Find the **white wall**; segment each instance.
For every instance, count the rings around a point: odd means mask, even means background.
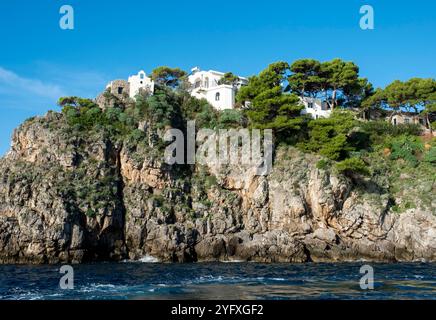
[[[224,76],[224,73],[216,71],[211,70],[207,71],[199,71],[198,67],[195,72],[188,77],[188,80],[191,84],[193,86],[191,90],[191,95],[199,99],[205,98],[213,107],[219,110],[230,109],[234,108],[235,102],[235,88],[231,85],[219,85],[218,83],[220,79]],[[246,79],[241,77],[240,80],[242,83],[246,83]],[[216,94],[219,93],[219,100],[216,100]]]
[[[133,98],[138,94],[140,89],[149,90],[152,94],[154,91],[154,81],[151,80],[151,78],[147,77],[145,72],[141,70],[137,75],[130,76],[128,80],[128,81],[130,85],[130,91],[129,95],[132,99]]]
[[[200,83],[200,87],[204,89],[212,88],[218,86],[218,84],[219,80],[223,77],[224,73],[222,73],[210,70],[211,71],[199,71],[192,74],[188,77],[188,81],[193,85],[197,84],[195,83]]]
[[[312,98],[307,98],[306,96],[303,100],[300,96],[300,101],[304,104],[304,108],[301,112],[301,114],[310,114],[313,119],[324,118],[329,118],[331,115],[331,109],[327,110],[323,110],[321,100]],[[309,103],[312,103],[313,108],[309,108]]]
[[[207,91],[207,96],[206,98],[210,104],[219,110],[230,109],[234,108],[235,100],[235,92],[234,88],[230,85],[222,85],[211,89]],[[219,94],[219,100],[217,100],[217,94]]]

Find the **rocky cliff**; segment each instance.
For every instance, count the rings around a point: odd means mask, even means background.
[[[303,153],[292,147],[281,147],[276,151],[272,173],[267,176],[255,176],[253,170],[238,167],[210,168],[199,166],[170,166],[164,163],[152,143],[142,147],[123,144],[100,132],[87,135],[75,135],[70,132],[62,114],[51,112],[45,116],[27,121],[14,132],[10,151],[0,162],[0,263],[48,263],[135,259],[150,255],[164,261],[182,262],[222,260],[236,260],[270,262],[343,261],[364,259],[382,261],[436,260],[436,221],[434,201],[431,208],[418,206],[400,214],[392,211],[392,199],[386,191],[385,181],[364,180],[358,183],[331,170],[316,168],[319,158],[315,155]],[[433,186],[427,191],[434,194]]]

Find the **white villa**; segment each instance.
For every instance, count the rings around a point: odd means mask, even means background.
[[[300,96],[300,101],[304,104],[304,108],[301,113],[302,114],[306,114],[310,115],[313,119],[324,118],[329,118],[332,112],[331,108],[330,107],[327,102],[324,102],[319,99],[307,97],[301,98]]]
[[[220,81],[226,73],[211,70],[207,71],[201,71],[198,67],[191,69],[191,73],[188,77],[188,81],[192,87],[189,90],[191,95],[199,99],[205,98],[213,107],[219,110],[230,109],[234,108],[235,104],[235,100],[236,90],[242,86],[248,84],[248,79],[243,77],[239,77],[235,84],[220,84]],[[155,85],[154,81],[147,76],[145,72],[141,70],[138,74],[130,76],[127,81],[123,80],[114,80],[107,84],[106,89],[116,96],[121,97],[127,94],[130,98],[134,98],[142,90],[151,94],[154,94]],[[99,99],[102,105],[105,103],[100,97]]]
[[[223,84],[219,81],[224,77],[225,73],[212,70],[207,71],[203,71],[196,67],[191,70],[191,74],[187,78],[191,86],[189,90],[191,95],[199,99],[206,99],[212,106],[218,110],[233,109],[235,106],[235,99],[236,91],[242,86],[247,85],[249,79],[238,76],[234,84]],[[145,72],[141,70],[135,75],[129,76],[128,81],[122,80],[114,80],[107,85],[106,89],[119,98],[126,97],[134,98],[141,91],[147,92],[153,95],[155,87],[155,82],[147,76]],[[327,103],[315,98],[306,97],[302,98],[300,96],[300,100],[305,107],[300,114],[308,114],[314,119],[330,117],[332,111]],[[107,103],[101,94],[97,99],[98,104],[103,106]],[[250,102],[246,102],[246,106],[249,106]]]
[[[224,73],[212,70],[206,71],[201,71],[197,66],[191,70],[191,74],[189,75],[188,80],[192,86],[191,89],[191,95],[199,99],[205,98],[213,107],[219,110],[230,109],[234,108],[235,104],[236,89],[248,83],[248,79],[243,77],[238,77],[238,81],[235,85],[227,84],[220,84],[220,80],[224,77]]]

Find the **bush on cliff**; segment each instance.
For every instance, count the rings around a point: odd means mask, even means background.
[[[299,143],[298,146],[305,151],[316,152],[331,160],[342,160],[348,157],[348,154],[356,149],[353,145],[348,135],[355,126],[356,125],[353,114],[349,112],[337,111],[329,118],[310,121],[308,125],[308,139]]]
[[[369,172],[368,166],[362,159],[355,157],[351,158],[349,158],[337,163],[335,166],[338,171],[339,172],[349,176],[356,174],[369,175],[370,171]]]
[[[382,120],[372,121],[363,122],[359,125],[361,129],[365,132],[369,134],[371,143],[373,145],[380,145],[384,143],[387,137],[395,137],[403,135],[418,136],[420,135],[422,131],[420,126],[416,124],[403,124],[393,125],[386,121]]]
[[[393,138],[388,139],[387,145],[391,150],[390,159],[394,160],[401,159],[405,161],[410,165],[414,167],[418,165],[419,161],[418,157],[424,149],[424,147],[422,143],[418,137],[407,135],[401,135],[401,136]]]

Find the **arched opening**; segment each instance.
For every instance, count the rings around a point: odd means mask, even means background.
[[[198,88],[201,87],[201,79],[197,78],[199,79],[196,79],[194,84],[194,88]]]
[[[220,101],[220,94],[218,91],[215,95],[215,101]]]

